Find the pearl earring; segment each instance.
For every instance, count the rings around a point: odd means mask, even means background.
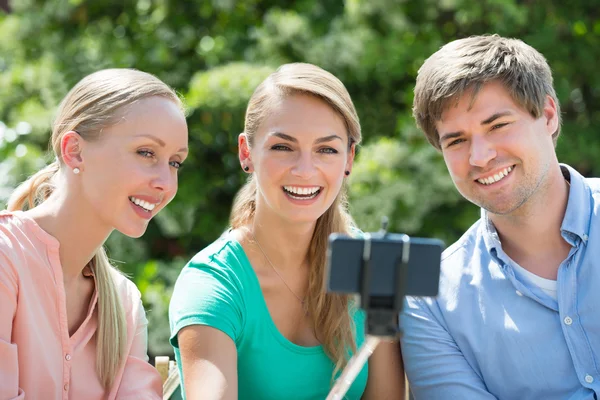
[[[78,174],[80,173],[80,169],[76,167],[76,168],[73,169],[73,173],[77,175]]]

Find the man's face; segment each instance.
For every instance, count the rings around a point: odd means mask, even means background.
[[[498,82],[489,82],[484,85],[474,99],[471,92],[464,93],[457,104],[450,104],[449,108],[443,112],[441,118],[436,124],[443,156],[451,176],[459,192],[468,200],[494,214],[505,215],[514,213],[530,200],[544,184],[551,164],[556,158],[552,137],[558,125],[558,118],[554,101],[548,97],[541,117],[536,119],[514,102],[507,90]]]

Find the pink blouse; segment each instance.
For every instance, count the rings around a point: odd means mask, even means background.
[[[1,211],[0,216],[0,400],[11,399],[99,399],[162,399],[162,385],[160,375],[148,362],[147,351],[147,321],[139,292],[134,284],[122,275],[115,273],[114,277],[126,315],[127,330],[126,359],[116,376],[112,388],[107,393],[103,388],[96,373],[96,343],[95,334],[97,327],[97,293],[94,294],[85,320],[73,335],[69,338],[62,270],[59,258],[59,242],[39,227],[35,221],[22,212]]]

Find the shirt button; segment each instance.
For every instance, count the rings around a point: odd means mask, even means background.
[[[591,375],[587,374],[585,377],[585,381],[590,384],[593,383],[594,379]]]
[[[523,296],[523,294],[518,290],[517,289],[516,294],[519,296]]]
[[[571,325],[573,321],[572,320],[571,318],[567,316],[567,317],[564,318],[564,323],[567,325]]]
[[[64,385],[64,390],[67,391],[68,391],[69,387],[69,384],[68,383]]]
[[[65,357],[66,361],[70,361],[71,359],[71,355],[69,354],[68,353]]]
[[[582,238],[583,238],[584,241],[587,241],[588,239],[588,235],[587,234],[583,234]]]

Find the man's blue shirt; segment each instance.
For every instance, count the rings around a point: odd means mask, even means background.
[[[496,231],[483,212],[480,220],[443,254],[438,298],[407,298],[400,320],[403,336],[401,341],[406,372],[416,399],[545,399],[600,400],[600,179],[584,177],[568,166],[561,165],[562,172],[571,183],[567,207],[561,228],[561,235],[572,247],[568,256],[561,264],[557,273],[557,301],[515,272],[514,262],[503,251]]]

